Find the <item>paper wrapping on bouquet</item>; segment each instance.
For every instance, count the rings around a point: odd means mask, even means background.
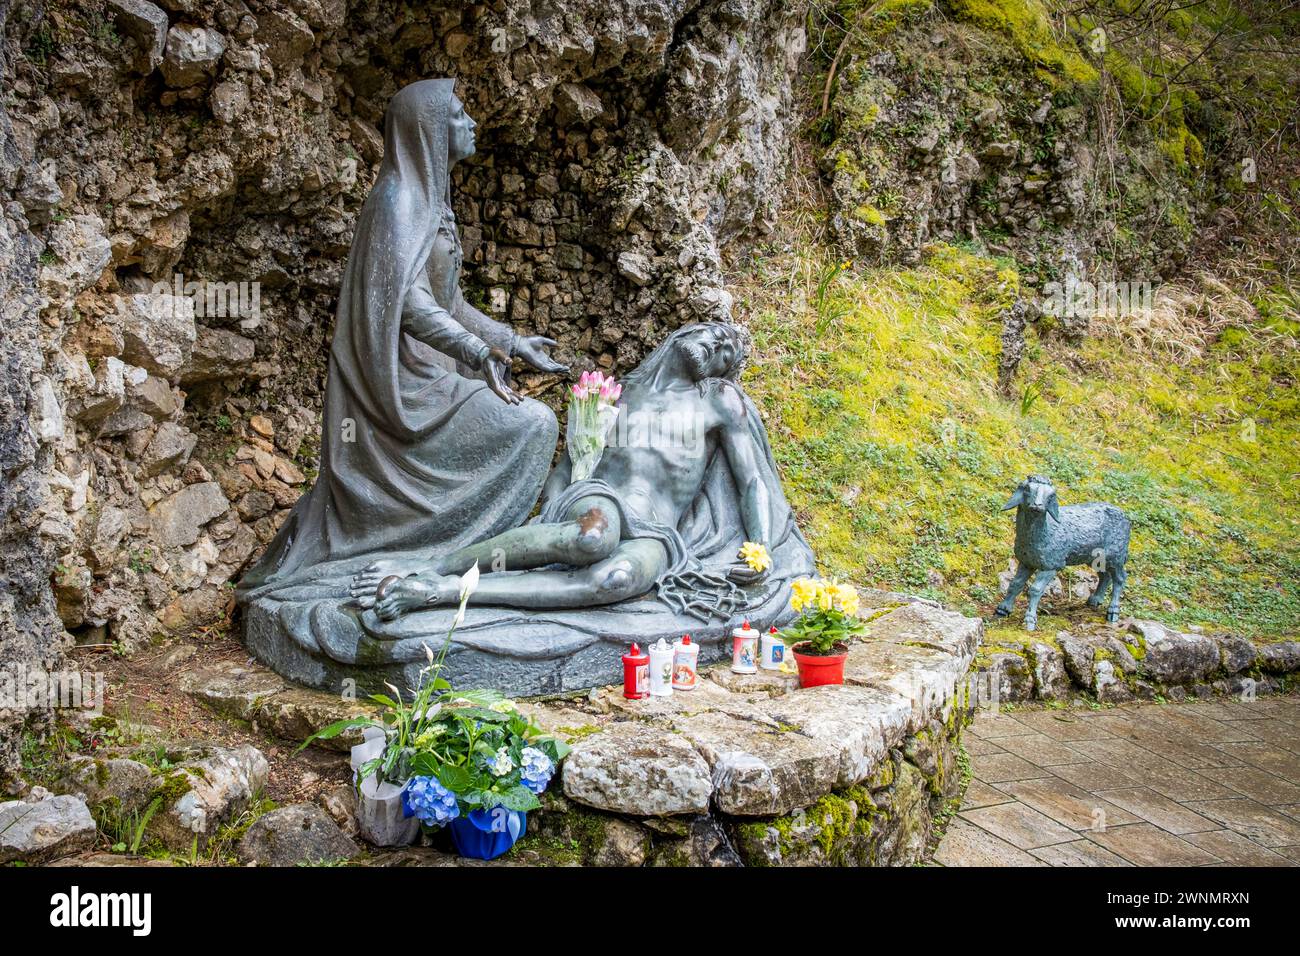
[[[572,401],[569,406],[566,430],[566,447],[571,463],[571,482],[586,480],[594,473],[602,457],[606,444],[606,436],[617,420],[618,410],[615,406],[601,403],[593,409],[587,403]]]
[[[350,762],[358,792],[356,815],[360,834],[368,841],[378,846],[401,846],[413,843],[419,832],[419,820],[404,817],[402,799],[403,787],[381,781],[376,773],[358,780],[361,766],[383,754],[387,741],[386,735],[378,728],[368,727],[363,732],[363,742],[352,747]]]

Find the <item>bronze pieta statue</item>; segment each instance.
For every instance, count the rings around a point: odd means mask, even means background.
[[[743,618],[780,625],[790,618],[788,580],[813,571],[813,558],[786,502],[760,414],[737,382],[746,349],[737,328],[713,322],[680,328],[625,378],[619,417],[592,477],[573,483],[567,454],[549,471],[559,430],[549,407],[516,394],[508,382],[512,357],[542,371],[566,371],[548,353],[553,340],[520,335],[469,305],[460,289],[461,251],[449,197],[449,168],[474,152],[474,125],[446,79],[419,81],[401,90],[388,105],[383,164],[358,220],[341,288],[327,382],[319,478],[293,510],[259,562],[239,584],[247,644],[255,654],[291,680],[328,690],[372,690],[387,682],[412,686],[426,660],[424,646],[440,647],[456,611],[459,576],[477,562],[482,576],[448,654],[444,672],[458,688],[491,686],[512,694],[555,692],[617,680],[625,645],[690,632],[706,658],[720,656],[725,637]],[[759,574],[737,558],[746,540],[766,545],[773,567]],[[651,424],[642,434],[627,435],[626,421]],[[541,494],[541,513],[527,522]]]

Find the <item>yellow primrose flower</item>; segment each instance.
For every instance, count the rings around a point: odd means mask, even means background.
[[[791,582],[791,606],[794,611],[798,612],[813,602],[816,598],[818,588],[816,582],[809,578],[801,577]]]
[[[818,607],[822,610],[830,610],[833,608],[836,595],[833,584],[823,582],[819,584],[816,596],[816,602]]]
[[[757,572],[763,572],[771,569],[772,561],[769,553],[764,544],[746,541],[740,548],[739,555],[748,565],[751,569]]]
[[[860,607],[860,600],[855,588],[850,585],[834,584],[836,603],[843,612],[851,616],[856,616]]]

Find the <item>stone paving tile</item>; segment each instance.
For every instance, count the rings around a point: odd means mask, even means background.
[[[1177,835],[1216,829],[1221,825],[1199,815],[1167,797],[1147,788],[1124,789],[1099,791],[1097,795],[1154,825]]]
[[[1202,743],[1212,743],[1233,742],[1259,739],[1251,728],[1249,722],[1239,721],[1217,721],[1207,717],[1197,717],[1192,709],[1165,706],[1154,710],[1165,724],[1175,731],[1182,730],[1190,739]]]
[[[976,755],[971,757],[972,770],[975,777],[987,783],[995,784],[1007,781],[1049,776],[1051,772],[1036,766],[1016,755],[1008,753]]]
[[[1131,867],[1133,864],[1102,847],[1086,839],[1081,839],[1072,842],[1033,849],[1029,853],[1053,867]]]
[[[1193,771],[1175,767],[1157,768],[1147,766],[1133,768],[1132,775],[1137,782],[1176,801],[1209,800],[1229,798],[1236,795],[1237,791],[1232,790],[1211,779],[1203,774],[1221,773],[1226,774],[1238,772],[1245,768],[1233,768],[1226,770]]]
[[[1238,746],[1235,742],[1212,746],[1192,741],[1186,738],[1162,737],[1153,733],[1145,732],[1133,739],[1139,746],[1183,768],[1195,770],[1241,766],[1243,761],[1233,753],[1222,748]]]
[[[1241,767],[1199,771],[1200,775],[1220,783],[1240,794],[1268,805],[1278,805],[1300,802],[1300,787],[1274,774],[1252,767]],[[1213,797],[1181,797],[1171,794],[1177,799],[1216,799]]]
[[[1109,712],[1093,718],[1088,724],[1106,732],[1110,736],[1128,740],[1138,730],[1138,726],[1133,719],[1123,712]]]
[[[1277,775],[1287,780],[1300,780],[1300,755],[1264,742],[1238,742],[1217,745],[1219,749],[1257,768]]]
[[[960,812],[959,817],[986,830],[1017,847],[1025,850],[1075,840],[1077,836],[1074,831],[1058,823],[1039,811],[1020,803],[1007,803]]]
[[[1264,720],[1254,721],[1249,724],[1252,731],[1264,742],[1276,747],[1295,753],[1300,754],[1300,730],[1285,722],[1273,718],[1269,718]]]
[[[970,809],[1002,803],[1010,802],[1015,799],[998,788],[996,788],[977,779],[972,779],[963,798],[962,809]]]
[[[1148,823],[1143,822],[1088,834],[1089,839],[1138,866],[1198,866],[1219,862],[1218,857]]]
[[[1300,844],[1300,821],[1250,799],[1237,798],[1231,799],[1189,803],[1188,808],[1266,847],[1277,848]]]
[[[1129,739],[1113,738],[1106,740],[1072,742],[1070,746],[1094,761],[1122,769],[1146,766],[1167,769],[1173,768],[1168,761]]]
[[[1020,723],[1013,716],[1004,714],[988,715],[983,711],[977,711],[975,718],[966,731],[984,739],[995,740],[1001,737],[1023,734],[1027,734],[1033,732],[1032,728]]]
[[[1088,757],[1067,745],[1042,734],[1030,734],[999,738],[998,744],[1008,752],[1021,756],[1038,766],[1045,767],[1061,764],[1089,762]]]
[[[1198,701],[1197,702],[1177,705],[1195,709],[1197,714],[1217,720],[1256,719],[1262,719],[1267,716],[1262,712],[1256,711],[1244,714],[1238,709],[1239,701]]]
[[[951,829],[953,847],[949,851],[947,835],[935,860],[950,865],[1025,865],[1086,866],[1128,865],[1263,866],[1300,865],[1300,695],[1251,701],[1222,700],[1176,704],[1135,703],[1103,710],[1037,710],[978,717],[967,740],[974,776]]]
[[[1082,740],[1097,740],[1111,738],[1112,734],[1097,722],[1096,718],[1089,712],[1042,711],[1018,714],[1017,719],[1021,724],[1039,733],[1063,742]]]
[[[1216,719],[1229,720],[1262,720],[1271,719],[1275,712],[1271,707],[1259,707],[1260,701],[1251,701],[1230,700],[1215,703],[1211,705],[1223,714]]]
[[[1050,769],[1053,774],[1089,792],[1133,786],[1137,783],[1136,779],[1127,771],[1099,762],[1060,765]]]
[[[1005,753],[1004,749],[991,741],[984,739],[985,738],[963,736],[963,744],[966,750],[969,755],[982,755],[998,753]]]
[[[1045,865],[1042,861],[973,824],[967,822],[959,817],[950,823],[934,856],[934,862],[944,866],[963,867],[976,867],[1041,866]]]
[[[1285,857],[1295,865],[1300,865],[1300,845],[1286,846],[1276,848],[1276,852]]]
[[[1292,866],[1296,864],[1280,854],[1259,845],[1231,830],[1217,830],[1186,835],[1182,838],[1219,858],[1225,865],[1261,867]]]
[[[1058,778],[1004,783],[1000,788],[1020,802],[1075,830],[1087,830],[1102,822],[1106,826],[1116,826],[1138,822],[1139,818],[1117,806]]]

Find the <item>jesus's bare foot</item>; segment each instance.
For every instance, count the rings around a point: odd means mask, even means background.
[[[361,607],[366,608],[373,606],[376,589],[385,578],[392,576],[406,577],[420,573],[424,568],[411,562],[393,559],[382,559],[371,563],[353,577],[349,588],[351,597],[359,603]]]
[[[409,611],[425,609],[446,603],[457,593],[458,579],[429,574],[405,577],[391,575],[383,579],[374,592],[374,610],[382,620],[392,620]]]

